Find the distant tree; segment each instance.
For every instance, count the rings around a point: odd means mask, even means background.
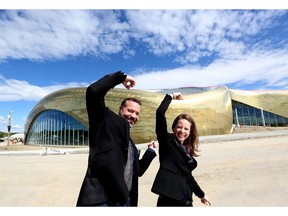
[[[5,137],[7,137],[8,136],[8,132],[6,132],[0,131],[0,138]],[[14,132],[9,134],[11,135],[10,136],[15,135],[13,134],[17,134]]]

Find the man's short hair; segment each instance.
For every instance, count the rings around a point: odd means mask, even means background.
[[[126,106],[126,102],[128,101],[132,101],[138,103],[141,107],[141,101],[135,98],[125,98],[122,102],[120,106],[121,109],[125,107]]]

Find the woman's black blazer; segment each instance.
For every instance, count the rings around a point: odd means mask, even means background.
[[[171,96],[167,94],[161,103],[156,112],[156,132],[159,145],[159,156],[160,166],[155,178],[151,191],[157,194],[172,198],[178,200],[188,200],[192,201],[192,194],[194,193],[200,198],[204,197],[204,193],[192,175],[192,171],[197,167],[197,161],[193,157],[193,165],[188,167],[188,162],[187,157],[184,152],[179,145],[180,145],[171,133],[168,133],[167,128],[167,123],[166,119],[165,114],[172,100]]]

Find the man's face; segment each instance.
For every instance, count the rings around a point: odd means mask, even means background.
[[[119,109],[119,115],[127,119],[130,125],[130,128],[138,121],[140,113],[140,105],[137,103],[133,101],[131,101],[127,100],[125,106]]]

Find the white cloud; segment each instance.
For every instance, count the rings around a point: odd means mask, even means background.
[[[145,73],[143,70],[140,72],[134,71],[134,74],[140,74],[138,75],[133,75],[137,82],[135,89],[157,89],[187,87],[191,86],[196,87],[201,87],[223,85],[231,85],[233,84],[238,88],[251,84],[260,82],[264,85],[260,87],[269,89],[270,87],[286,89],[288,88],[288,61],[287,63],[288,53],[280,51],[276,52],[266,52],[258,53],[254,52],[242,59],[237,60],[218,60],[205,67],[195,66],[189,65],[173,69],[161,70],[146,69]],[[43,87],[32,85],[25,81],[12,79],[6,79],[2,76],[0,76],[0,101],[15,101],[19,100],[38,101],[50,93],[61,89],[73,87],[85,87],[89,85],[89,83],[78,83],[74,82],[70,83],[58,84]]]
[[[25,58],[34,60],[63,59],[69,56],[90,55],[109,58],[109,54],[123,53],[124,58],[130,55],[134,56],[141,46],[141,52],[151,53],[158,56],[162,56],[178,53],[174,60],[184,63],[196,62],[203,57],[216,55],[220,58],[234,58],[241,54],[245,54],[250,46],[246,39],[254,36],[270,26],[274,19],[283,14],[285,10],[264,10],[260,11],[242,10],[125,10],[39,10],[27,10],[21,11],[9,10],[0,12],[0,24],[1,32],[6,32],[0,36],[0,60]],[[132,48],[130,45],[131,41],[136,41],[137,46]]]
[[[279,51],[278,52],[256,53],[252,53],[244,58],[237,60],[220,60],[212,63],[206,67],[187,66],[170,70],[160,71],[155,70],[151,72],[143,73],[135,77],[137,84],[136,89],[155,89],[187,87],[190,86],[197,87],[201,87],[223,85],[231,85],[236,83],[239,88],[252,83],[262,82],[265,84],[260,88],[280,87],[284,89],[288,88],[288,61],[287,63],[288,55],[287,51],[286,53]]]
[[[6,33],[0,35],[0,59],[6,59],[10,58],[19,59],[24,58],[36,60],[61,59],[70,56],[86,55],[91,54],[98,56],[119,52],[123,49],[122,45],[127,43],[126,23],[121,23],[118,21],[117,14],[110,11],[92,11],[70,10],[28,10],[20,11],[12,10],[0,13],[0,25],[1,31]]]
[[[7,122],[3,116],[0,116],[0,124],[7,124]]]
[[[86,83],[77,83],[73,82],[64,84],[57,84],[49,86],[42,87],[29,84],[28,82],[21,80],[10,79],[6,79],[2,76],[0,74],[0,101],[15,101],[22,100],[33,101],[37,101],[41,99],[50,93],[61,89],[73,87],[81,87],[89,85]]]
[[[282,15],[284,11],[257,11],[217,10],[151,10],[143,10],[137,11],[131,10],[126,13],[128,21],[131,26],[133,37],[139,41],[144,42],[150,52],[156,55],[177,54],[176,60],[182,63],[189,63],[196,62],[203,57],[217,55],[221,58],[235,58],[247,53],[251,45],[247,43],[247,39],[254,36],[264,29],[269,28],[271,23],[275,17]]]

